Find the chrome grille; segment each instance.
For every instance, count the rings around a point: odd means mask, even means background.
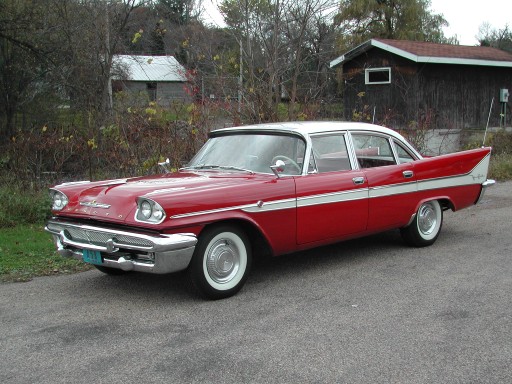
[[[108,240],[112,239],[117,243],[140,247],[149,248],[153,247],[154,244],[149,240],[127,235],[112,232],[86,229],[77,226],[54,223],[48,223],[47,227],[50,231],[59,233],[64,230],[67,237],[71,240],[85,244],[90,244],[102,246],[106,245]]]
[[[151,247],[154,245],[151,241],[143,239],[135,238],[129,236],[121,235],[117,235],[116,238],[118,243],[126,244],[130,245],[146,247]]]

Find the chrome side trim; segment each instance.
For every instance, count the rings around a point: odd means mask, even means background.
[[[177,219],[191,217],[216,213],[225,212],[236,210],[241,210],[256,206],[258,204],[256,203],[254,204],[242,205],[216,209],[193,212],[184,214],[179,214],[171,216],[170,219]]]
[[[351,201],[364,199],[368,198],[368,189],[366,188],[352,190],[336,192],[332,193],[316,195],[308,196],[301,197],[297,199],[297,207],[302,207],[318,205],[331,203],[335,203]]]
[[[372,198],[380,197],[389,196],[400,194],[411,193],[416,192],[418,189],[417,182],[413,181],[414,182],[408,182],[397,184],[374,187],[370,188],[369,193],[369,197]]]
[[[260,212],[266,212],[280,210],[291,209],[296,208],[296,199],[292,198],[288,199],[266,202],[260,201],[255,204],[251,206],[246,207],[242,209],[245,212],[253,213]]]
[[[251,213],[273,211],[278,210],[291,209],[296,207],[296,200],[293,198],[289,199],[285,199],[266,202],[259,201],[252,204],[241,205],[209,210],[200,211],[183,214],[174,215],[169,218],[174,219],[192,217],[202,215],[232,211],[236,210],[240,210]]]

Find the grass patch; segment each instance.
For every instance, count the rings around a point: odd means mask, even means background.
[[[512,154],[502,153],[503,154],[491,155],[491,159],[489,173],[489,177],[493,179],[500,180],[512,180]]]
[[[73,273],[87,270],[91,268],[90,266],[77,260],[65,258],[57,254],[50,234],[45,232],[42,224],[35,224],[29,225],[25,224],[10,228],[4,228],[0,229],[0,281],[4,282],[23,281],[28,281],[37,276],[46,276],[67,273]]]

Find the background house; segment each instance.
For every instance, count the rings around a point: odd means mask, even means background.
[[[490,126],[510,125],[510,104],[505,102],[507,91],[512,91],[512,54],[491,47],[461,46],[423,42],[377,39],[372,39],[349,51],[331,62],[329,66],[340,68],[343,92],[344,114],[347,119],[373,120],[398,127],[416,126],[421,125],[431,128],[457,129],[466,128],[485,128],[492,102],[494,97]],[[506,122],[504,117],[502,112],[506,112]]]
[[[150,56],[128,55],[115,55],[114,60],[115,74],[113,84],[113,91],[124,91],[131,96],[146,104],[149,101],[154,101],[163,106],[169,106],[170,102],[174,100],[189,101],[190,97],[186,90],[187,83],[186,72],[185,68],[172,56]]]

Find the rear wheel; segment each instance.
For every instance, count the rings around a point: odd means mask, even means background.
[[[443,219],[443,212],[438,200],[434,200],[421,204],[412,223],[408,226],[400,230],[403,240],[409,245],[417,247],[422,247],[432,245],[436,240],[440,233]]]
[[[189,269],[189,274],[192,282],[202,296],[211,299],[220,299],[232,296],[240,290],[246,281],[251,264],[252,258],[249,240],[246,234],[236,227],[229,225],[221,225],[208,228],[200,235]]]

